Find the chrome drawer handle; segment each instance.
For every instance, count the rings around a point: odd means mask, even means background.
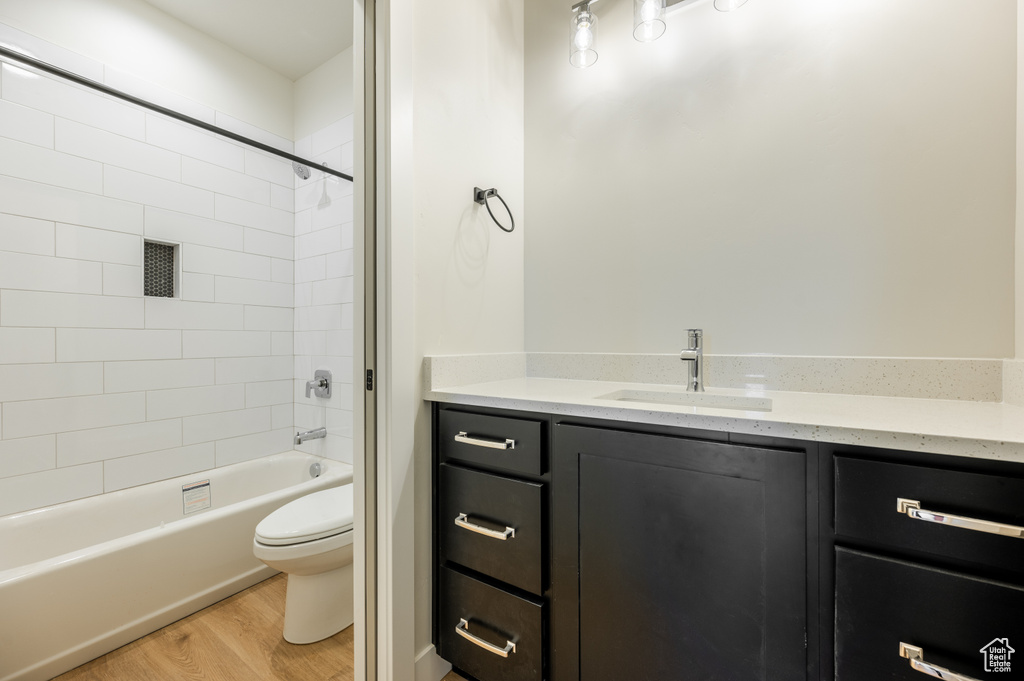
[[[516,644],[508,640],[504,649],[496,646],[475,636],[468,631],[468,623],[466,619],[461,619],[455,629],[456,633],[471,642],[500,657],[507,658],[510,652],[515,654],[516,650]]]
[[[459,443],[489,448],[505,450],[515,449],[515,440],[506,438],[503,442],[499,440],[490,440],[470,437],[467,432],[463,431],[454,436],[454,440]]]
[[[945,668],[924,662],[924,652],[922,648],[900,642],[900,656],[909,660],[911,668],[917,671],[930,676],[948,681],[979,681],[975,678],[953,672]]]
[[[933,523],[943,524],[960,528],[1018,538],[1024,538],[1024,527],[976,519],[926,510],[921,508],[920,502],[916,500],[897,498],[898,513],[905,514],[911,518]]]
[[[468,514],[460,513],[454,521],[455,525],[464,529],[487,536],[488,537],[504,541],[511,537],[515,538],[515,529],[511,527],[507,527],[504,531],[491,530],[482,526],[468,522]]]

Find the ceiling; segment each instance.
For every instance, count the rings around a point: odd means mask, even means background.
[[[149,4],[294,81],[308,73],[351,45],[353,41],[353,0],[214,0],[144,0]]]

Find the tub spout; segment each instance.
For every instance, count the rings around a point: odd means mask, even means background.
[[[303,443],[304,441],[312,439],[318,439],[325,438],[327,434],[327,429],[323,427],[318,429],[302,432],[297,432],[295,439],[295,444],[299,445]]]

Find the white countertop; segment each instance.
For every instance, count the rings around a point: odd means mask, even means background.
[[[520,378],[429,390],[424,396],[425,400],[448,403],[711,430],[766,436],[1012,461],[1024,462],[1024,407],[998,402],[989,402],[774,391],[755,392],[708,387],[709,394],[769,397],[772,401],[772,410],[767,412],[615,401],[596,398],[621,390],[661,390],[682,392],[682,386],[543,378]]]

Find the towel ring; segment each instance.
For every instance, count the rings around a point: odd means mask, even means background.
[[[485,190],[475,186],[474,191],[474,201],[485,206],[492,219],[499,228],[505,232],[509,233],[514,231],[515,225],[514,217],[510,209],[505,201],[498,193],[497,189],[493,188]],[[511,226],[507,228],[500,223],[494,215],[488,202],[491,197],[497,198],[503,205],[510,218]]]

